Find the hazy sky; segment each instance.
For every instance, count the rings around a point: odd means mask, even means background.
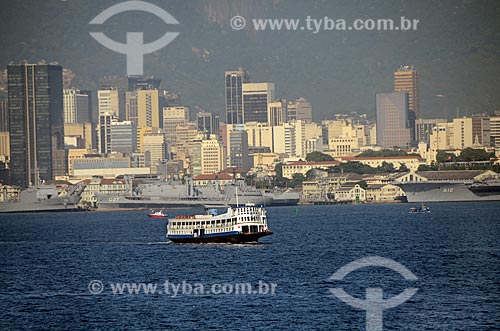
[[[414,64],[420,74],[421,96],[421,111],[424,117],[453,117],[459,108],[460,115],[482,111],[490,112],[500,109],[500,5],[499,1],[289,1],[234,1],[224,0],[202,1],[149,1],[167,11],[178,21],[178,25],[166,24],[154,14],[135,11],[116,15],[99,27],[87,24],[99,13],[120,1],[74,0],[24,1],[1,1],[0,8],[1,35],[0,67],[26,59],[34,63],[40,59],[57,60],[76,74],[74,85],[79,88],[98,88],[101,77],[126,74],[126,57],[103,47],[88,32],[104,32],[111,38],[124,43],[126,32],[144,32],[145,43],[153,41],[168,31],[180,33],[176,39],[165,47],[144,57],[144,72],[162,78],[167,89],[181,93],[184,104],[222,113],[224,108],[224,70],[242,66],[250,71],[252,81],[275,81],[277,97],[292,99],[303,96],[312,102],[315,119],[320,120],[334,113],[356,111],[375,114],[375,93],[392,91],[392,72],[401,64]],[[399,23],[400,16],[420,20],[416,31],[311,31],[257,31],[251,26],[252,19],[267,18],[301,19],[302,25],[307,16],[318,20],[326,17],[337,20],[390,18]],[[247,26],[241,30],[232,29],[229,22],[235,14],[246,18]]]

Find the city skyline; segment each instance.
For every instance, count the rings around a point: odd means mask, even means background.
[[[381,79],[374,87],[377,92],[364,105],[365,112],[337,109],[336,113],[324,114],[324,108],[315,106],[318,99],[310,97],[334,81],[324,82],[315,90],[311,90],[306,78],[278,84],[281,73],[273,67],[265,73],[254,73],[255,62],[242,58],[239,65],[224,63],[216,81],[210,83],[216,90],[199,104],[197,96],[181,94],[183,82],[172,80],[153,69],[154,75],[115,75],[110,67],[97,73],[92,82],[98,87],[90,90],[78,80],[79,73],[57,62],[38,61],[35,65],[22,60],[18,66],[56,66],[61,69],[62,98],[65,155],[54,152],[61,160],[54,162],[56,171],[44,177],[71,176],[80,171],[72,162],[84,162],[79,159],[100,154],[102,158],[110,158],[109,163],[97,162],[112,169],[149,168],[136,171],[159,173],[165,172],[168,162],[175,162],[187,174],[213,174],[229,166],[251,170],[253,155],[274,154],[276,159],[302,159],[312,152],[325,153],[333,157],[352,157],[368,149],[397,148],[405,150],[417,149],[425,160],[435,159],[438,151],[444,149],[462,149],[473,146],[488,149],[499,140],[491,132],[490,125],[495,122],[494,117],[479,114],[470,109],[474,116],[461,119],[458,115],[450,117],[425,117],[421,101],[423,93],[431,86],[433,78],[423,73],[430,69],[422,65],[410,55],[400,61],[392,63],[391,68],[380,72],[379,77],[390,78],[392,82],[388,87]],[[16,122],[11,133],[1,135],[2,156],[7,164],[19,162],[16,145]],[[448,107],[449,98],[435,90],[436,102]],[[210,109],[210,100],[213,96],[224,103],[224,108]],[[118,154],[131,158],[127,166],[117,160]],[[9,99],[14,100],[15,93],[7,89]],[[11,118],[18,115],[14,105],[11,110]],[[445,133],[444,141],[434,134]],[[8,79],[9,86],[14,81],[9,72]],[[197,80],[197,74],[193,74],[188,79]],[[497,110],[493,108],[486,113],[492,114]],[[416,29],[404,32],[411,35]],[[290,94],[298,88],[298,93]]]

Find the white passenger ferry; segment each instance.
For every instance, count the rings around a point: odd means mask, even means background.
[[[242,207],[228,207],[226,213],[219,215],[216,209],[212,209],[208,210],[207,214],[182,216],[177,216],[168,221],[166,238],[175,243],[238,243],[257,242],[259,238],[273,233],[268,229],[266,211],[264,207],[256,207],[252,204],[248,204]]]

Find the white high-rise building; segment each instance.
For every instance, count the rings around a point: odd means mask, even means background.
[[[490,117],[490,133],[491,145],[495,146],[500,147],[500,116],[492,116],[494,117]]]
[[[111,141],[111,151],[118,152],[130,155],[137,150],[137,140],[136,127],[132,121],[121,121],[119,122],[112,122],[110,126]]]
[[[118,118],[120,114],[120,109],[119,90],[112,88],[109,89],[102,89],[98,90],[98,109],[99,115],[108,114],[112,114]]]
[[[217,139],[216,135],[211,135],[210,139],[205,139],[194,142],[191,149],[192,163],[192,173],[194,177],[201,174],[214,174],[220,172],[222,169],[222,150],[220,145]]]
[[[150,165],[154,167],[160,165],[161,161],[166,160],[166,146],[163,134],[159,133],[153,133],[144,135],[141,147],[144,153],[149,156]]]
[[[438,124],[432,128],[432,133],[429,138],[429,142],[430,150],[435,153],[440,150],[444,150],[453,148],[454,144],[454,126],[452,122],[443,122]]]
[[[89,106],[89,95],[81,92],[75,89],[63,89],[63,101],[64,123],[84,123],[90,121]]]
[[[454,118],[453,121],[453,134],[454,132],[453,144],[454,148],[461,149],[467,148],[472,146],[474,142],[473,129],[473,123],[472,118]]]
[[[162,120],[163,124],[163,129],[168,143],[172,145],[177,143],[176,134],[176,127],[179,125],[185,125],[189,122],[190,112],[190,108],[186,106],[175,106],[171,107],[163,107],[163,116]]]

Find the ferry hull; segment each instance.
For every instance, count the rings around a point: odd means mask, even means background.
[[[264,232],[244,233],[239,233],[223,235],[214,236],[194,237],[193,236],[187,237],[183,237],[169,236],[166,238],[175,243],[194,243],[198,244],[203,243],[231,243],[235,244],[242,243],[248,243],[257,242],[260,238],[274,234],[268,230]]]
[[[395,183],[395,185],[399,186],[405,191],[408,202],[412,203],[417,202],[454,202],[477,201],[500,201],[500,192],[488,192],[488,194],[481,193],[483,194],[477,194],[470,189],[466,183],[434,182],[423,182],[419,183]]]

